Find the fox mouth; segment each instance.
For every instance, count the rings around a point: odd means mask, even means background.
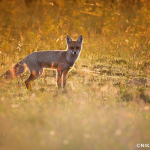
[[[79,54],[81,52],[78,50],[76,51],[71,51],[72,54],[75,55]]]

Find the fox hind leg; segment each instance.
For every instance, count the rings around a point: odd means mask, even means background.
[[[26,84],[27,89],[32,89],[31,86],[34,80],[38,78],[43,72],[43,69],[37,69],[39,70],[34,70],[30,71],[31,73],[28,79],[25,81],[25,86]]]

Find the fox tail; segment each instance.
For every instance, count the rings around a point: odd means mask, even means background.
[[[24,73],[27,65],[26,64],[26,58],[25,58],[19,62],[14,66],[8,70],[3,74],[0,76],[0,78],[8,79],[12,79],[17,77]]]

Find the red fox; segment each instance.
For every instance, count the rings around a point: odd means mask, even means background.
[[[83,37],[81,34],[79,37],[76,41],[73,41],[68,34],[66,37],[67,46],[67,50],[62,50],[44,51],[40,51],[34,52],[28,55],[22,60],[13,67],[6,71],[1,77],[7,79],[11,79],[19,76],[25,72],[25,68],[28,67],[30,74],[29,78],[25,81],[25,86],[26,84],[27,89],[31,89],[31,85],[33,81],[39,77],[43,72],[43,68],[48,68],[57,69],[57,83],[58,87],[65,87],[66,83],[67,74],[70,69],[74,66],[74,64],[78,58],[79,57],[82,46],[83,41]]]

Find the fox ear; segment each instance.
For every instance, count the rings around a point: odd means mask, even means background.
[[[83,42],[83,36],[81,34],[77,40],[78,43],[82,44]]]
[[[68,45],[69,44],[73,41],[72,40],[68,34],[66,37],[66,41]]]

